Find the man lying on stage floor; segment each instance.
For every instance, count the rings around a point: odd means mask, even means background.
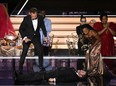
[[[26,83],[31,82],[37,81],[40,82],[38,81],[42,82],[40,81],[53,82],[74,82],[83,81],[87,81],[87,77],[89,77],[87,73],[87,71],[83,70],[79,70],[77,71],[73,68],[64,67],[61,67],[57,68],[57,69],[44,72],[38,72],[27,74],[18,75],[16,79],[18,82],[28,82]],[[99,76],[95,75],[98,77],[104,77],[109,79],[114,78],[116,78],[116,76],[110,72],[110,71],[106,69],[105,73],[104,74],[104,75]],[[93,77],[95,77],[94,75]]]
[[[86,75],[86,72],[83,70],[79,70],[77,71],[73,68],[61,67],[59,68],[55,69],[57,70],[52,70],[44,72],[38,72],[27,74],[18,75],[17,77],[17,81],[22,82],[22,81],[25,82],[36,81],[40,81],[44,80],[48,82],[50,81],[50,82],[54,81],[59,82],[74,82],[85,79]]]

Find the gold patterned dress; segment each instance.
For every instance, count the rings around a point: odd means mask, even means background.
[[[100,51],[101,47],[101,42],[99,42],[99,44],[98,42],[96,46],[94,46],[90,51],[89,48],[86,52],[86,61],[85,59],[86,63],[86,67],[88,75],[88,76],[92,76],[101,75],[103,74],[103,61],[102,60]],[[93,37],[89,37],[89,39],[91,42],[91,44],[94,44],[95,40],[96,40],[95,37],[91,36]]]

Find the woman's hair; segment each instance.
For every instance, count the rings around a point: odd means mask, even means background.
[[[101,13],[100,18],[101,22],[104,15],[106,17],[108,18],[108,17],[107,13],[103,12],[105,13]]]
[[[95,30],[93,31],[97,32],[93,27],[88,24],[83,24],[85,25],[82,25],[81,29],[82,27],[82,32],[84,28],[86,28],[90,30]]]
[[[90,30],[96,30],[88,24],[83,24],[85,25],[82,25],[81,29],[82,27],[82,29],[86,28]]]

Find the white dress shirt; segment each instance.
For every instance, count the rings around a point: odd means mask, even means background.
[[[38,23],[37,19],[33,19],[35,20],[32,20],[33,28],[34,26],[34,31],[36,31],[37,27],[37,23]]]

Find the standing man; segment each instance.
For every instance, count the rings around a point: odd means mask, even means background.
[[[84,56],[85,54],[85,49],[83,45],[86,44],[87,44],[87,40],[85,40],[82,32],[82,27],[85,23],[86,25],[86,17],[82,16],[81,15],[80,21],[80,25],[76,27],[76,32],[78,36],[78,45],[77,43],[78,49],[78,55],[80,56]],[[83,59],[78,59],[77,64],[77,70],[82,70],[84,68],[83,63],[86,61]]]
[[[35,53],[38,55],[39,59],[38,57],[39,62],[38,60],[39,64],[39,69],[40,67],[41,71],[44,71],[43,62],[43,50],[40,39],[40,32],[39,34],[40,28],[41,28],[45,37],[44,38],[44,39],[47,43],[47,36],[46,29],[44,24],[43,17],[38,15],[38,10],[36,8],[32,8],[29,10],[29,14],[31,14],[26,16],[26,18],[25,16],[20,26],[19,31],[23,40],[23,50],[20,58],[19,67],[19,73],[22,73],[23,71],[23,66],[25,59],[26,56],[29,48],[30,44],[33,43],[35,51]]]
[[[46,56],[50,55],[50,39],[49,34],[51,31],[52,30],[51,25],[51,20],[46,17],[46,13],[45,10],[41,10],[39,13],[39,16],[40,14],[43,18],[44,23],[46,28],[47,33],[47,37],[48,41],[47,42],[44,40],[44,36],[45,37],[43,32],[41,28],[40,30],[40,35],[41,43],[43,47],[43,55]],[[52,69],[51,64],[51,60],[49,59],[44,59],[44,63],[43,64],[46,71],[51,70]],[[37,59],[36,61],[37,67],[35,64],[34,69],[35,72],[39,71],[38,68],[38,64],[39,66],[38,61]]]

